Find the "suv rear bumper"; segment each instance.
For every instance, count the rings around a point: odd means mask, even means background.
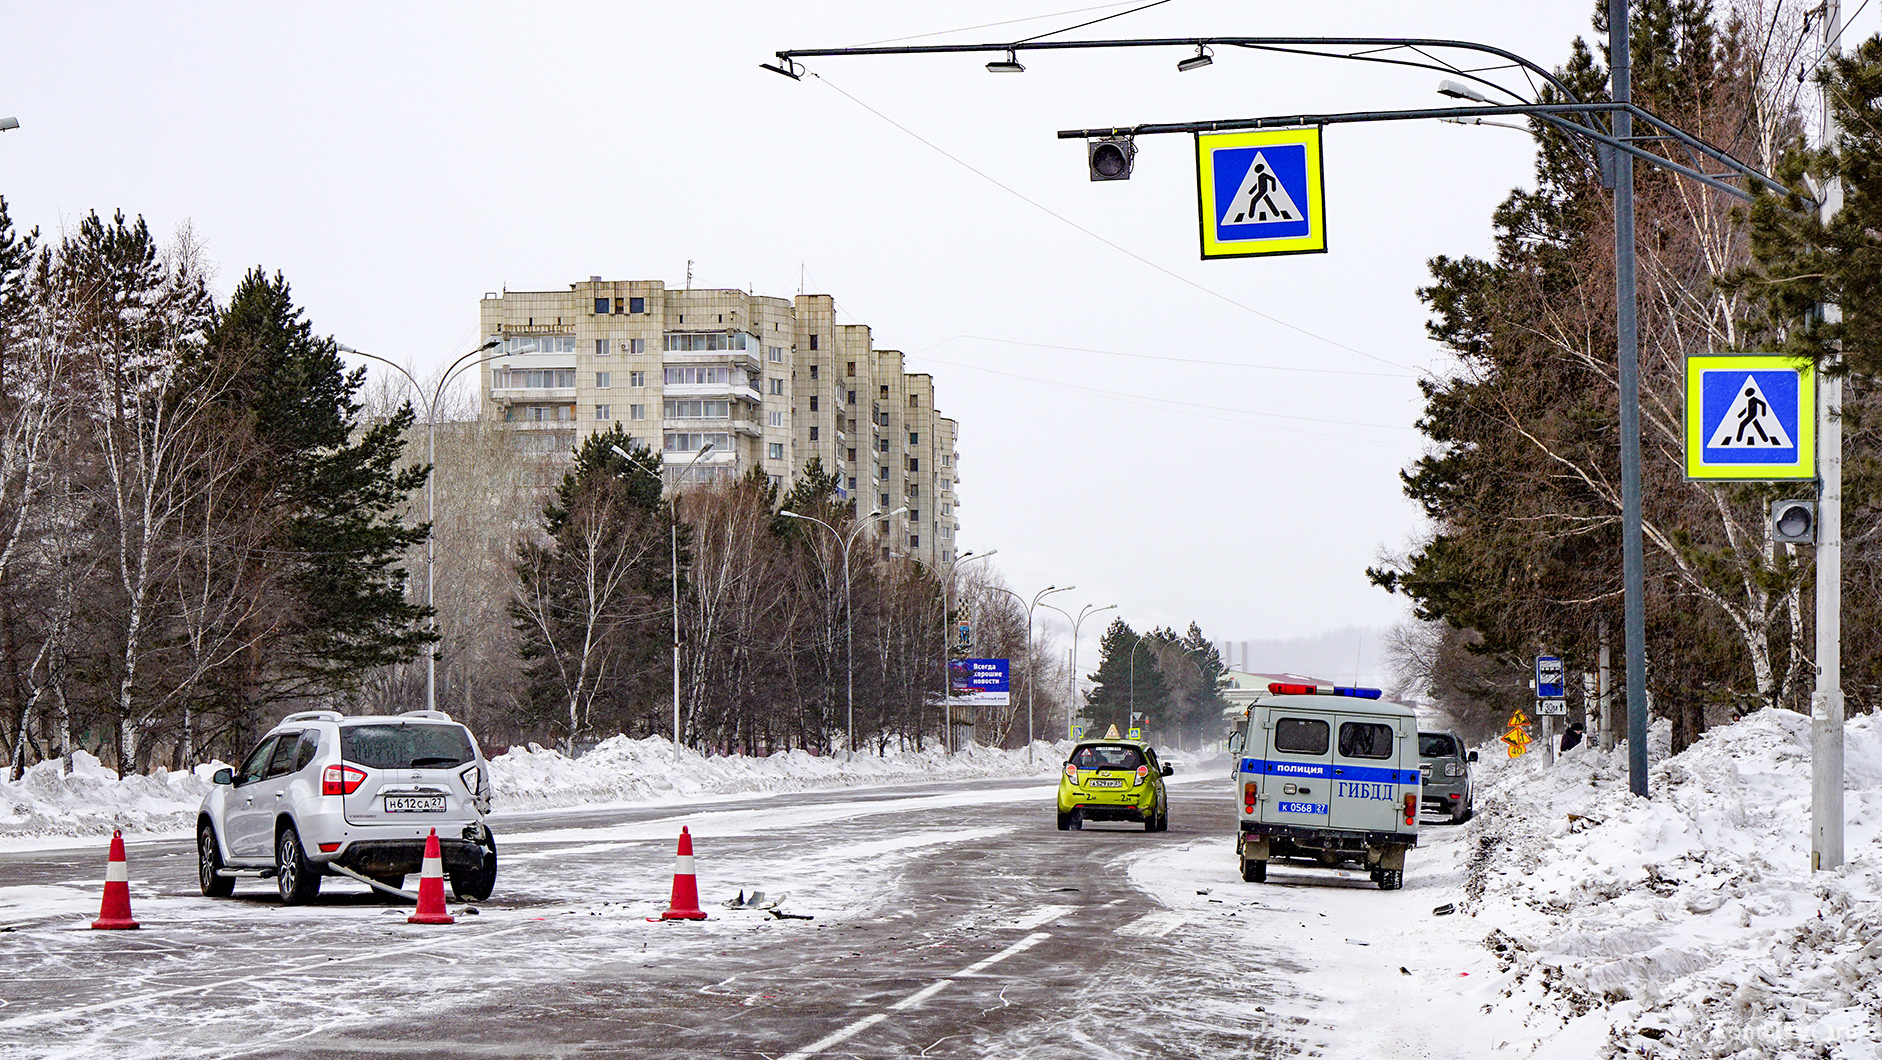
[[[337,864],[366,875],[410,875],[421,871],[424,855],[425,839],[362,840],[349,843],[332,855],[310,855],[310,859],[320,863]],[[439,844],[444,868],[447,874],[475,871],[483,865],[486,852],[484,847],[461,838],[439,838]]]

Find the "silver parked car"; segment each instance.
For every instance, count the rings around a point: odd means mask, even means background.
[[[1424,812],[1448,816],[1454,824],[1463,823],[1474,813],[1473,790],[1470,765],[1479,759],[1475,750],[1465,751],[1463,742],[1456,734],[1446,731],[1419,731],[1420,766],[1422,771],[1421,808]]]
[[[220,769],[198,813],[200,891],[208,897],[226,897],[239,876],[274,877],[284,904],[304,903],[317,896],[323,876],[343,868],[395,889],[421,867],[427,833],[436,828],[446,871],[460,900],[487,900],[495,885],[496,846],[485,821],[491,798],[489,768],[470,730],[440,711],[415,711],[393,716],[346,716],[334,710],[293,713],[265,734],[238,770]]]

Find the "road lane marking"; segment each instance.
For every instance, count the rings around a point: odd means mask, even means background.
[[[969,966],[949,977],[943,978],[888,1006],[885,1011],[867,1016],[805,1047],[787,1055],[781,1060],[805,1060],[822,1052],[887,1019],[890,1012],[906,1010],[939,993],[960,978],[973,976],[985,969],[1029,949],[1052,936],[1048,933],[1034,933],[993,955]],[[1052,916],[1062,915],[1062,911]]]
[[[1186,915],[1172,911],[1161,911],[1148,914],[1119,928],[1117,934],[1127,936],[1152,937],[1164,937],[1187,922]]]
[[[1018,919],[1014,924],[1017,929],[1031,931],[1074,911],[1075,907],[1054,905],[1040,907],[1032,913]]]
[[[56,1019],[63,1019],[178,995],[211,992],[225,987],[285,976],[306,974],[311,968],[356,963],[413,952],[420,952],[431,949],[448,949],[462,944],[466,936],[453,932],[450,942],[443,936],[409,944],[343,958],[330,958],[317,965],[299,965],[206,983],[135,995],[48,1012],[33,1013],[0,1021],[0,1031]],[[476,942],[521,931],[535,926],[532,922],[473,936]]]

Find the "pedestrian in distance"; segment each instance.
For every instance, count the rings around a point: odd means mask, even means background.
[[[1564,753],[1580,744],[1583,740],[1584,726],[1580,723],[1572,723],[1567,728],[1560,740],[1560,751]]]

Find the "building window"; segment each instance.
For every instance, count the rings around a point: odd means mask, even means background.
[[[611,372],[597,372],[595,375],[595,386],[599,389],[606,389],[610,388],[610,384]]]
[[[628,300],[629,312],[637,314],[646,312],[645,297],[630,297]]]
[[[609,312],[610,300],[606,297],[598,297],[594,299],[595,308],[594,311],[597,315],[605,315]]]
[[[919,408],[919,395],[915,394],[910,394],[908,397],[908,407],[913,408]]]
[[[856,362],[850,361],[846,363],[846,377],[854,377],[856,374]]]
[[[669,385],[700,385],[725,384],[730,381],[730,370],[725,367],[666,367],[664,371],[664,384]]]
[[[912,498],[920,498],[920,486],[919,482],[911,482],[909,485],[909,496]]]
[[[889,470],[887,466],[878,467],[878,479],[882,481],[887,481],[889,474]]]
[[[492,389],[527,389],[571,389],[576,386],[574,369],[518,369],[512,370],[498,369],[492,372]]]
[[[778,475],[769,475],[769,481],[772,488],[776,489],[781,487],[782,477]]]
[[[630,387],[640,388],[645,386],[645,371],[630,371],[628,374]]]
[[[857,487],[857,480],[855,476],[849,476],[847,482],[847,487],[849,491],[854,491]]]
[[[779,460],[784,459],[784,447],[782,443],[769,443],[768,448],[768,455],[770,459]]]
[[[812,333],[809,337],[810,349],[815,350],[819,349],[819,334]]]
[[[919,436],[918,432],[909,432],[909,444],[912,446],[919,445]]]
[[[880,497],[879,506],[880,507],[886,510],[889,504],[889,494],[883,493],[878,496]]]
[[[595,339],[595,355],[598,357],[604,357],[608,356],[608,339]]]
[[[887,438],[877,438],[877,449],[879,452],[886,453],[889,451],[889,443]]]
[[[907,462],[907,470],[912,473],[919,473],[919,459],[911,457]]]
[[[716,452],[722,453],[731,451],[731,434],[721,433],[665,432],[663,439],[663,451],[668,453],[695,454],[708,445]]]
[[[809,409],[814,412],[819,410],[819,400],[817,396],[814,395],[809,398]]]
[[[820,430],[816,425],[809,428],[809,441],[815,441],[819,440]]]
[[[920,511],[917,509],[911,509],[908,514],[908,521],[918,523],[920,520]]]
[[[543,335],[539,336],[514,336],[503,339],[502,353],[506,355],[537,353],[575,353],[577,348],[575,336],[571,335]]]
[[[778,377],[773,377],[769,379],[769,385],[770,393],[774,395],[782,395],[783,391],[783,379]]]
[[[885,519],[880,522],[878,528],[879,533],[886,536],[890,530],[889,522]],[[883,550],[885,558],[888,552],[887,546]]]
[[[944,467],[951,467],[951,454],[943,454],[941,458],[941,465]]]
[[[847,458],[849,462],[854,463],[857,457],[855,448],[847,448]]]
[[[594,406],[595,412],[594,418],[599,421],[603,421],[611,419],[611,406],[604,404]]]
[[[622,314],[625,304],[622,298],[617,297],[613,299],[613,314]]]
[[[784,427],[784,413],[781,411],[774,410],[767,413],[768,425],[772,427]]]
[[[920,536],[912,533],[909,537],[909,548],[920,548]]]
[[[885,399],[889,397],[889,386],[886,384],[882,384],[879,389],[879,397]]]
[[[722,400],[666,400],[664,404],[663,415],[670,419],[682,418],[699,419],[730,419],[730,402]]]
[[[951,515],[952,506],[944,502],[941,507],[941,513],[943,517]]]
[[[812,380],[815,380],[819,378],[819,365],[812,363],[809,368],[809,375]]]
[[[781,347],[773,346],[767,347],[767,359],[772,363],[784,363],[783,351]]]
[[[847,392],[847,403],[851,405],[855,404],[857,399],[855,390],[851,390]]]
[[[645,404],[631,404],[629,407],[629,416],[630,420],[645,420]]]
[[[629,345],[627,352],[631,354],[645,354],[646,340],[643,338],[634,338],[627,341]]]

